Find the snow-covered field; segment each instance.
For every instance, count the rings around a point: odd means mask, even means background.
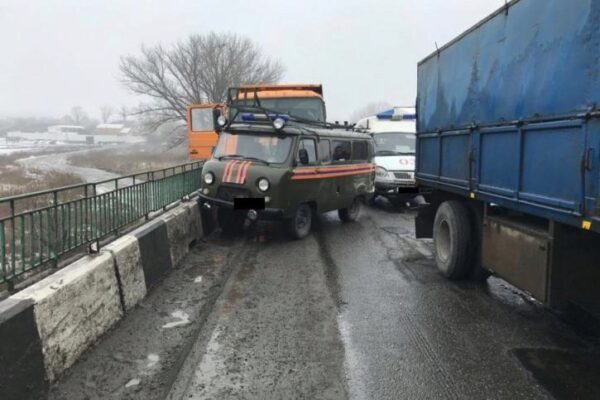
[[[75,145],[67,143],[61,142],[56,142],[52,144],[46,142],[26,141],[12,142],[14,141],[7,141],[6,138],[0,138],[0,155],[8,155],[13,153],[22,152],[33,152],[51,149],[60,147],[63,151],[65,147],[69,147],[78,148],[82,145]]]

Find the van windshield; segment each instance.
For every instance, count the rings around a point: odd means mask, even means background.
[[[313,97],[311,98],[268,98],[260,99],[260,105],[265,108],[272,111],[314,121],[325,122],[324,102],[319,97]],[[247,105],[252,105],[254,102],[248,101]],[[240,102],[236,104],[244,104],[244,102]],[[240,120],[240,115],[236,119]]]
[[[416,136],[414,133],[396,132],[386,132],[384,133],[375,133],[373,136],[375,144],[375,155],[379,156],[392,155],[411,155],[415,154],[415,148]]]
[[[283,163],[287,158],[290,153],[293,139],[291,136],[281,136],[266,134],[233,134],[224,132],[219,135],[218,142],[213,154],[215,158],[219,159],[224,158],[242,158],[265,162],[266,163]]]

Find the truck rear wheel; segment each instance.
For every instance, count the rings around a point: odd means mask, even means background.
[[[446,201],[439,206],[434,220],[433,233],[434,244],[436,255],[436,263],[439,270],[446,278],[455,280],[463,278],[470,272],[472,259],[471,239],[472,235],[469,211],[464,203],[457,201]]]

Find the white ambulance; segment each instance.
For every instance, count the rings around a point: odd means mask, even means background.
[[[355,130],[371,134],[375,143],[376,177],[375,181],[376,191],[375,195],[385,196],[395,205],[404,204],[418,194],[415,178],[415,154],[416,132],[416,112],[414,107],[394,107],[393,109],[387,110],[376,115],[362,119],[355,124]]]

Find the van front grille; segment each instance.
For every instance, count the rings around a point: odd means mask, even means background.
[[[394,174],[397,179],[410,180],[414,179],[414,177],[412,173],[408,172],[394,172]]]
[[[223,200],[232,202],[236,198],[246,198],[250,197],[250,192],[246,189],[235,187],[223,186],[219,186],[217,193],[217,198]]]

